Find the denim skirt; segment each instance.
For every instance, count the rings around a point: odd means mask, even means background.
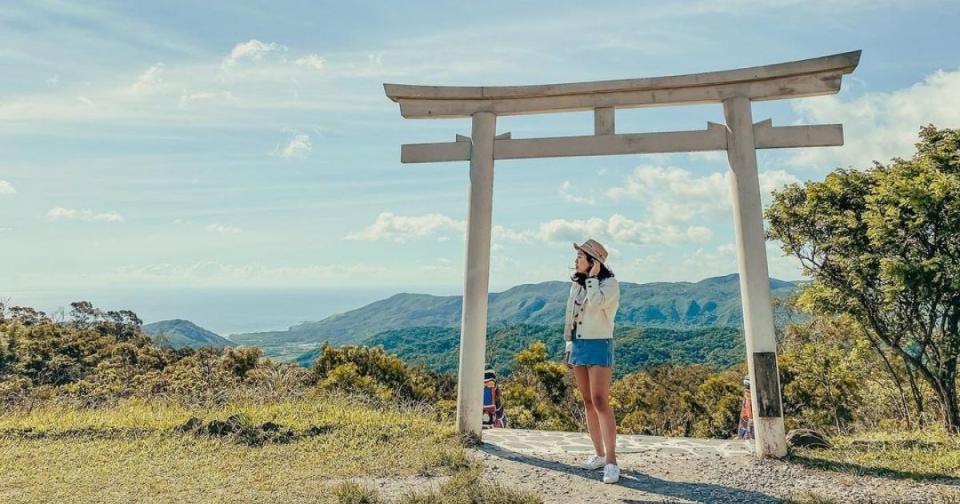
[[[613,367],[614,359],[613,338],[593,339],[575,338],[572,343],[572,350],[569,359],[570,364],[576,366],[592,366]]]

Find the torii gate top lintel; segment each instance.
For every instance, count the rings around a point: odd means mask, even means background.
[[[467,117],[476,112],[491,112],[499,116],[538,113],[586,110],[606,107],[625,108],[678,104],[717,103],[734,96],[743,96],[755,101],[833,94],[839,91],[842,75],[852,73],[859,63],[861,50],[827,56],[755,67],[672,76],[540,85],[510,86],[444,86],[384,84],[386,95],[400,106],[404,118],[444,118]]]

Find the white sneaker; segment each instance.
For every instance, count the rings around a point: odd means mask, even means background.
[[[619,481],[620,475],[620,470],[618,466],[614,464],[606,464],[604,467],[603,483],[615,483]]]
[[[605,458],[597,455],[594,455],[584,463],[580,466],[584,469],[591,470],[595,470],[604,467],[605,462]]]

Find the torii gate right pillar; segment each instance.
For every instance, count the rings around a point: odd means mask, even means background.
[[[727,152],[731,173],[730,180],[735,229],[747,359],[751,385],[751,398],[754,423],[756,455],[783,458],[787,452],[776,352],[776,346],[763,221],[751,104],[748,97],[738,96],[722,101],[728,130],[727,139]]]

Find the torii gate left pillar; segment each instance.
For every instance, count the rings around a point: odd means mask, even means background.
[[[492,87],[461,87],[385,85],[387,96],[400,104],[404,118],[473,117],[471,138],[457,137],[457,142],[402,145],[401,162],[408,163],[470,160],[470,176],[465,281],[459,365],[457,423],[459,432],[480,435],[482,424],[482,399],[492,222],[493,160],[502,159],[727,150],[731,173],[731,190],[745,335],[755,430],[757,456],[785,457],[786,446],[778,370],[756,154],[756,149],[843,145],[842,125],[776,127],[768,120],[753,124],[751,102],[838,93],[842,76],[852,72],[859,63],[860,50],[825,57],[743,69],[677,76],[536,86]],[[614,109],[692,103],[722,103],[726,125],[708,123],[707,130],[632,134],[615,134]],[[572,110],[594,110],[594,135],[551,138],[511,139],[509,133],[496,136],[496,115],[561,112]]]
[[[492,207],[494,164],[494,141],[496,126],[496,116],[489,112],[475,112],[472,117],[469,183],[469,198],[467,222],[466,269],[462,313],[459,367],[457,421],[458,433],[470,432],[480,434],[482,426],[483,380],[484,376],[492,221]]]

